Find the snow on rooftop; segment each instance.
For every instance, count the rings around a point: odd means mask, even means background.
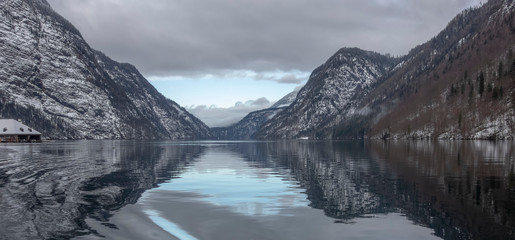
[[[0,119],[0,135],[41,135],[41,133],[17,121],[13,119]]]

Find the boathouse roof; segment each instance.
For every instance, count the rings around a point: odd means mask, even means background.
[[[17,121],[13,119],[0,119],[0,136],[21,135],[41,135],[41,133]]]

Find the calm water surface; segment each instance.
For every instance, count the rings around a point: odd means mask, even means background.
[[[416,141],[412,142],[315,142],[300,141],[280,142],[152,142],[118,141],[74,141],[24,145],[0,144],[0,239],[314,239],[515,239],[515,144],[511,142]]]

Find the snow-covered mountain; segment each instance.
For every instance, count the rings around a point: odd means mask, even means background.
[[[511,0],[491,0],[483,5],[465,10],[452,20],[444,30],[429,41],[412,49],[409,54],[400,58],[391,58],[362,50],[345,48],[340,50],[323,65],[313,72],[308,82],[299,93],[295,102],[290,106],[265,123],[255,136],[263,139],[322,138],[326,139],[343,138],[421,138],[498,139],[515,138],[515,80],[515,2]]]
[[[209,129],[206,125],[175,103],[158,93],[138,71],[134,66],[117,62],[90,47],[75,27],[65,19],[56,13],[45,0],[2,0],[0,4],[0,117],[20,119],[28,125],[42,132],[45,137],[82,139],[83,138],[111,138],[128,139],[132,138],[153,139],[181,139],[206,138],[210,136]]]
[[[264,124],[255,137],[262,138],[300,138],[304,137],[331,138],[333,133],[333,129],[350,116],[356,113],[360,103],[377,84],[379,80],[387,75],[397,62],[397,59],[376,53],[354,48],[342,48],[312,73],[306,85],[300,90],[294,103]]]
[[[481,6],[468,9],[458,15],[436,36],[426,43],[415,48],[405,57],[403,62],[380,87],[376,88],[361,105],[375,110],[371,116],[376,120],[368,122],[367,135],[371,138],[402,138],[465,139],[503,139],[515,137],[515,97],[515,54],[515,0],[490,0]]]

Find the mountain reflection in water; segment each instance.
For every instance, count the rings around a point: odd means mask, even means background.
[[[385,239],[515,239],[515,178],[512,142],[409,141],[335,142],[284,141],[278,142],[148,142],[126,141],[75,141],[24,145],[6,144],[0,145],[0,239],[103,239],[168,239],[172,238],[187,239]]]
[[[115,210],[136,202],[144,191],[153,187],[160,181],[171,178],[171,172],[184,166],[202,152],[202,145],[183,145],[160,143],[146,143],[126,141],[83,141],[63,142],[65,141],[39,144],[24,144],[20,145],[6,144],[0,145],[0,239],[66,239],[74,236],[95,233],[84,221],[86,217],[94,218],[109,226],[108,220]]]

